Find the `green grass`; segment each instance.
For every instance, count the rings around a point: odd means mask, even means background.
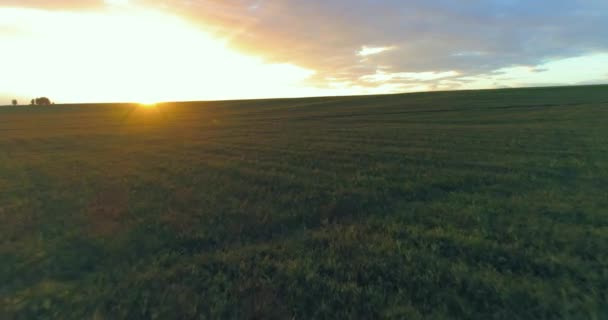
[[[77,105],[0,108],[0,318],[7,319],[196,319],[238,318],[285,319],[403,318],[408,319],[608,319],[608,86],[452,92],[378,96],[164,104],[150,110],[131,105]]]

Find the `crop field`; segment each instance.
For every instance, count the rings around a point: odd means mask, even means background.
[[[0,108],[0,319],[283,319],[608,319],[608,86],[575,87],[423,93],[397,95],[157,104],[151,107],[125,104]]]

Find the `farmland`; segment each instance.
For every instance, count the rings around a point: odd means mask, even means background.
[[[238,101],[166,103],[152,107],[124,104],[0,108],[0,319],[43,319],[256,318],[261,319],[422,318],[487,319],[600,319],[608,317],[608,86],[573,87],[424,93],[396,95]]]

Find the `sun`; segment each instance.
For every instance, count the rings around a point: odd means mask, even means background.
[[[148,109],[153,108],[157,106],[157,102],[153,101],[141,101],[137,104],[141,107]]]
[[[151,99],[143,98],[138,101],[139,104],[143,106],[153,106],[158,104],[159,102],[159,101],[155,99]]]

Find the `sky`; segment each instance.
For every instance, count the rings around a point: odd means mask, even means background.
[[[47,96],[58,103],[79,102],[145,102],[395,93],[403,92],[608,83],[608,1],[602,0],[220,0],[0,0],[0,104],[9,103],[15,97],[22,105],[39,96]]]

